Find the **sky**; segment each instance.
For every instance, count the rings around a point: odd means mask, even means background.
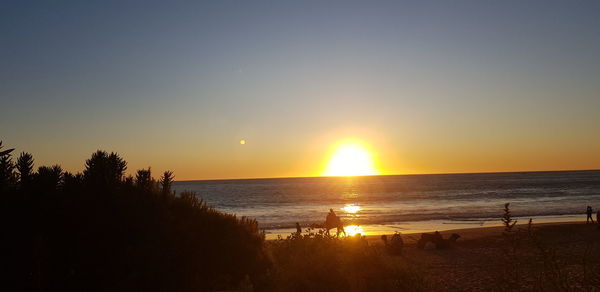
[[[338,144],[355,140],[369,149],[380,174],[401,174],[584,169],[600,169],[600,2],[594,1],[166,1],[5,1],[0,2],[0,137],[5,146],[32,153],[38,166],[58,163],[70,171],[81,171],[87,158],[98,149],[117,152],[127,160],[130,172],[150,166],[155,173],[173,169],[177,180],[232,178],[319,176]]]

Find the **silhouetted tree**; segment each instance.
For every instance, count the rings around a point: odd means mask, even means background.
[[[151,175],[151,171],[150,167],[147,169],[142,169],[137,171],[135,181],[135,185],[139,188],[145,190],[150,190],[152,187],[154,182]]]
[[[64,172],[63,175],[63,188],[66,192],[70,192],[78,190],[83,186],[84,180],[83,175],[84,174],[80,173],[73,174],[69,172]]]
[[[55,165],[50,167],[44,166],[39,167],[37,173],[34,177],[35,183],[39,191],[46,192],[54,192],[58,190],[62,183],[63,174],[62,169],[59,165]]]
[[[14,149],[7,149],[9,150],[0,151],[0,190],[4,190],[14,186],[16,181],[16,177],[14,171],[14,163],[12,162],[11,153]],[[0,141],[0,149],[2,149],[2,141]]]
[[[93,153],[91,158],[86,161],[85,165],[85,169],[83,173],[84,178],[87,184],[94,187],[113,187],[119,184],[127,167],[127,163],[116,153],[107,154],[107,152],[98,150],[97,152]]]
[[[33,157],[30,153],[22,152],[18,158],[16,164],[17,171],[19,172],[19,178],[20,188],[24,188],[31,184],[31,182],[33,179],[33,169],[34,161]]]
[[[160,180],[160,182],[162,193],[166,195],[171,193],[171,187],[174,180],[174,176],[172,171],[165,171],[161,177]]]
[[[127,175],[123,180],[123,184],[128,187],[133,188],[135,185],[135,180],[133,176],[131,175]]]

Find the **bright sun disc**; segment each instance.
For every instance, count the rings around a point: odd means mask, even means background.
[[[350,176],[373,175],[379,174],[379,171],[376,170],[373,164],[372,154],[359,144],[351,143],[347,143],[339,146],[329,160],[324,174],[326,176]]]

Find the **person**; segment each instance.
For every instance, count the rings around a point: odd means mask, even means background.
[[[330,209],[328,215],[327,213],[326,222],[334,222],[337,217],[337,216],[333,210],[334,209]]]
[[[591,220],[591,223],[594,223],[592,216],[593,210],[591,206],[587,206],[587,213],[586,224],[588,224]]]
[[[402,251],[404,243],[401,237],[400,233],[396,232],[391,238],[390,247],[390,253],[400,255],[398,254],[402,254]]]
[[[338,236],[342,233],[346,234],[341,219],[337,216],[333,210],[334,209],[330,209],[328,214],[327,214],[325,223],[324,225],[326,234],[329,235],[329,230],[333,228],[336,228],[337,232],[337,236]]]
[[[302,230],[300,225],[297,221],[296,224],[296,232],[299,236],[302,232]]]

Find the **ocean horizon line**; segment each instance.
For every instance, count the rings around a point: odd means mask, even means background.
[[[308,179],[347,178],[381,177],[413,176],[420,176],[465,175],[498,174],[508,174],[515,173],[513,174],[526,173],[544,173],[567,172],[589,172],[600,171],[600,168],[596,169],[574,169],[552,170],[530,170],[508,171],[493,171],[471,172],[451,172],[429,173],[392,174],[361,175],[353,176],[293,176],[271,177],[241,178],[226,178],[204,179],[176,180],[173,182],[180,182],[184,183],[189,182],[207,182],[230,181],[241,181],[264,180],[291,179]]]

